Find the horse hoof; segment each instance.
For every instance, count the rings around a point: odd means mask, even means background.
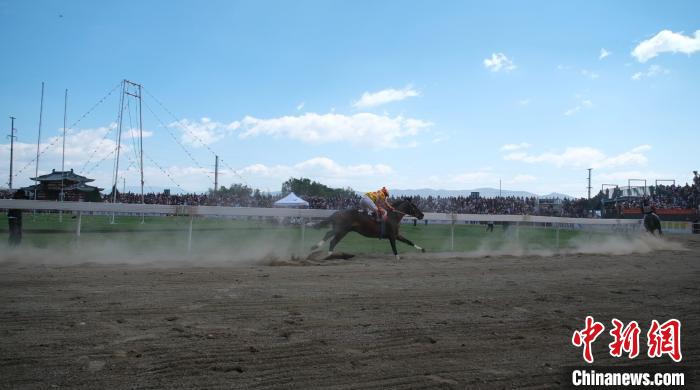
[[[400,260],[400,256],[398,255],[396,255],[395,258],[396,261],[399,261]]]

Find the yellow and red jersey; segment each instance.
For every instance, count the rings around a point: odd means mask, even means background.
[[[386,201],[386,197],[382,190],[381,189],[377,191],[371,191],[365,194],[374,202],[377,203],[378,201],[382,201],[384,202]]]

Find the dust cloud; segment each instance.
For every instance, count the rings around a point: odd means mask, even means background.
[[[303,263],[308,253],[309,248],[302,248],[298,239],[281,239],[277,236],[273,239],[263,233],[245,241],[245,245],[226,243],[219,238],[198,237],[191,252],[187,251],[186,242],[148,242],[147,248],[117,240],[103,240],[96,242],[85,239],[67,243],[59,249],[49,248],[21,247],[17,249],[7,248],[0,253],[0,264],[33,264],[56,265],[101,264],[118,264],[160,266],[210,266],[240,264],[245,265],[292,265]],[[591,254],[612,255],[641,254],[663,250],[680,251],[685,250],[684,246],[671,238],[654,236],[644,233],[628,235],[607,235],[582,233],[568,241],[565,247],[555,249],[522,237],[508,236],[505,241],[487,239],[481,242],[476,250],[457,253],[461,257],[472,258],[498,256],[539,256],[543,257],[574,254]],[[454,256],[455,253],[404,254],[404,255],[437,258]]]
[[[80,242],[73,242],[57,248],[41,248],[26,246],[15,248],[6,248],[0,254],[0,263],[60,265],[101,264],[118,264],[160,266],[211,266],[233,264],[262,264],[296,258],[301,249],[298,240],[271,239],[262,235],[246,240],[244,245],[227,245],[218,239],[197,238],[196,244],[189,253],[185,242],[176,243],[170,242],[149,242],[147,247],[139,248],[132,243],[115,240],[101,240],[95,243],[85,239]]]
[[[628,235],[614,235],[588,234],[584,232],[569,240],[565,246],[557,249],[545,248],[537,243],[511,237],[504,243],[497,244],[491,240],[486,240],[482,242],[478,249],[464,254],[468,257],[503,256],[526,256],[531,255],[548,257],[547,256],[578,254],[620,255],[631,254],[642,254],[661,250],[682,251],[687,249],[680,243],[664,237],[655,236],[645,233],[640,233]]]

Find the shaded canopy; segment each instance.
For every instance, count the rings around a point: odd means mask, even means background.
[[[309,203],[296,195],[292,192],[280,200],[279,200],[274,203],[274,207],[308,207]]]

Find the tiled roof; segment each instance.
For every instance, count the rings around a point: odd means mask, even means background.
[[[51,173],[39,176],[30,179],[36,181],[58,181],[62,180],[73,181],[81,183],[91,182],[95,179],[90,179],[84,176],[79,175],[74,173],[72,169],[69,171],[57,171],[54,169]]]

